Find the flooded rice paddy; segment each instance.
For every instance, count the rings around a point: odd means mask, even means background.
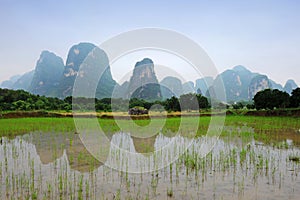
[[[0,147],[0,199],[7,199],[298,199],[300,195],[300,137],[299,129],[291,128],[278,129],[264,133],[264,137],[260,137],[260,128],[244,125],[242,126],[225,126],[222,134],[219,138],[202,136],[193,139],[185,136],[160,133],[148,138],[139,138],[132,136],[130,132],[117,131],[109,135],[111,143],[109,151],[105,155],[105,162],[98,161],[86,150],[78,135],[73,132],[29,132],[24,135],[11,138],[2,137]],[[179,155],[178,159],[160,169],[160,162],[175,155]],[[213,143],[214,147],[208,154],[204,153],[203,148]],[[167,144],[171,144],[171,148],[166,152],[157,151]],[[128,152],[139,156],[130,159],[126,156]],[[148,153],[155,151],[159,152],[153,155]]]

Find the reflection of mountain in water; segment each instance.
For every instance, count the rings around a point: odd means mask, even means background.
[[[42,164],[46,164],[53,163],[57,159],[62,157],[65,150],[66,150],[67,157],[70,167],[75,170],[83,172],[86,172],[99,167],[103,165],[90,154],[86,149],[80,139],[78,134],[70,133],[32,133],[31,135],[30,142],[34,144],[38,155],[39,155]]]
[[[70,165],[72,169],[74,169],[78,171],[83,171],[92,170],[96,168],[98,168],[104,164],[100,162],[96,159],[89,153],[80,139],[78,134],[75,134],[73,138],[72,139],[70,138],[67,140],[69,144],[66,149],[68,160]]]
[[[150,153],[155,151],[155,150],[154,146],[157,135],[154,135],[154,136],[147,138],[140,138],[132,136],[131,139],[132,137],[133,142],[136,152],[144,154],[146,153]]]
[[[129,194],[128,187],[130,182],[130,192],[136,199],[148,195],[150,199],[169,199],[168,188],[173,187],[174,197],[180,199],[211,199],[215,197],[237,199],[246,197],[263,199],[267,197],[281,199],[288,197],[295,199],[300,195],[297,189],[299,182],[297,175],[299,168],[298,162],[291,160],[291,155],[300,155],[300,147],[294,145],[300,141],[298,129],[293,132],[287,132],[283,129],[271,133],[267,139],[285,143],[274,146],[267,143],[257,144],[258,140],[253,138],[262,132],[245,126],[234,127],[226,127],[220,140],[215,137],[198,137],[193,140],[179,135],[172,137],[160,134],[149,139],[137,139],[128,134],[121,132],[114,134],[111,139],[110,153],[107,157],[106,164],[114,161],[118,164],[123,164],[123,169],[128,167],[128,172],[132,171],[131,165],[139,164],[136,172],[146,172],[148,166],[154,167],[155,172],[142,174],[124,173],[114,170],[108,169],[100,164],[95,165],[98,169],[84,173],[89,168],[90,162],[86,162],[81,156],[89,157],[79,139],[79,135],[59,133],[34,133],[17,137],[13,139],[1,138],[0,149],[0,164],[1,174],[0,199],[19,199],[33,190],[38,199],[87,199],[112,199],[113,194],[119,193],[123,196]],[[177,151],[185,154],[172,165],[157,170],[169,157],[173,156]],[[141,147],[143,152],[154,150],[158,152],[155,157],[137,153]],[[209,149],[209,144],[215,144],[210,155],[201,159],[204,150]],[[120,147],[130,153],[136,154],[139,160],[134,160],[124,151],[120,152]],[[246,186],[242,197],[237,190],[240,183]],[[159,151],[162,147],[167,148],[167,152]],[[220,186],[216,191],[212,191],[216,185]],[[88,196],[84,193],[87,187],[89,191]],[[250,142],[245,149],[244,142]],[[28,189],[33,185],[32,189]],[[78,194],[82,191],[82,195]]]
[[[53,162],[57,159],[63,156],[63,154],[65,146],[64,147],[67,138],[67,134],[61,133],[49,133],[35,132],[30,135],[30,142],[35,145],[35,146],[37,153],[40,157],[42,164],[48,164]]]
[[[49,164],[62,157],[65,150],[67,157],[68,161],[71,168],[72,169],[82,172],[87,172],[94,169],[98,168],[104,164],[93,157],[88,151],[80,139],[78,134],[70,133],[50,133],[52,132],[45,133],[41,133],[37,132],[31,134],[29,138],[30,143],[34,144],[37,154],[38,154],[42,164]],[[133,145],[125,144],[127,146],[131,146],[129,151],[143,154],[150,153],[154,152],[155,148],[155,143],[157,135],[147,138],[130,137],[130,142]],[[116,134],[122,139],[124,136]],[[109,138],[114,137],[110,135]],[[108,155],[105,156],[108,157]]]
[[[224,127],[224,131],[228,134],[219,141],[218,138],[202,137],[194,139],[184,137],[180,135],[171,134],[171,131],[167,136],[160,133],[147,138],[140,138],[136,136],[130,136],[129,134],[120,132],[112,135],[108,137],[111,142],[104,160],[106,164],[116,169],[122,169],[129,166],[124,165],[124,159],[131,165],[138,164],[132,167],[131,171],[137,172],[141,169],[146,170],[150,170],[158,166],[164,166],[170,161],[176,158],[187,149],[192,148],[197,152],[200,157],[206,155],[214,146],[214,151],[218,151],[222,149],[225,143],[229,143],[234,146],[242,147],[254,141],[253,134],[255,130],[244,126],[242,127]],[[80,139],[78,134],[70,133],[40,133],[36,132],[29,135],[26,140],[33,144],[41,162],[44,165],[52,163],[61,158],[64,157],[64,151],[66,154],[66,159],[71,169],[83,172],[88,172],[104,165],[92,156],[87,150]],[[240,133],[250,133],[245,135],[240,135]],[[156,162],[156,166],[152,165]]]

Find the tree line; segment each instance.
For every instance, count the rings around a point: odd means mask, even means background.
[[[232,101],[230,104],[233,109],[257,109],[255,110],[267,109],[271,110],[275,109],[296,108],[300,107],[300,88],[295,88],[292,92],[290,96],[287,92],[281,91],[277,89],[266,89],[259,92],[254,96],[253,101],[242,101],[233,103]]]
[[[21,111],[44,110],[50,111],[53,110],[70,111],[73,109],[83,111],[90,111],[92,110],[108,112],[115,111],[120,111],[127,112],[129,108],[138,107],[142,107],[149,110],[151,109],[159,111],[163,110],[172,111],[194,110],[203,109],[208,109],[211,107],[209,99],[199,94],[195,94],[191,93],[182,95],[179,98],[174,96],[165,100],[159,100],[150,102],[142,99],[133,98],[129,99],[110,99],[112,98],[94,99],[81,97],[73,98],[70,96],[62,99],[37,95],[32,94],[23,90],[0,89],[0,111]],[[235,109],[239,109],[243,108],[260,110],[261,109],[290,108],[296,108],[300,107],[300,88],[297,88],[292,91],[291,95],[285,92],[275,89],[268,89],[258,92],[254,97],[252,102],[239,102],[231,105]]]
[[[296,108],[300,107],[300,88],[297,88],[292,91],[291,95],[290,95],[286,92],[281,91],[277,89],[267,89],[259,92],[255,95],[253,99],[254,103],[254,107],[258,110],[263,109],[270,109],[272,110],[278,108]]]
[[[48,97],[37,95],[35,95],[23,90],[0,89],[0,111],[21,111],[44,110],[50,111],[52,110],[71,111],[72,109],[84,111],[90,111],[92,110],[109,112],[113,110],[114,111],[122,111],[127,112],[129,108],[138,107],[142,107],[146,109],[174,111],[189,110],[206,109],[210,108],[209,100],[205,97],[200,94],[186,94],[182,95],[178,98],[174,96],[168,99],[159,101],[155,101],[151,102],[141,99],[134,98],[128,99],[112,99],[110,98],[96,99],[80,97],[74,98],[70,96],[64,99],[60,99],[55,97]]]

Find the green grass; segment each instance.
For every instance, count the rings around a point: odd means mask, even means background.
[[[46,132],[53,131],[66,132],[75,131],[75,129],[74,122],[72,118],[17,118],[15,119],[1,119],[0,122],[0,136],[12,136],[24,134],[31,132],[37,131]]]
[[[140,199],[145,196],[147,200],[149,196],[166,198],[181,197],[182,190],[188,199],[190,193],[186,190],[180,188],[189,185],[193,185],[189,190],[196,190],[198,186],[211,183],[215,185],[214,180],[218,184],[231,184],[235,190],[234,195],[242,195],[247,185],[257,186],[257,181],[265,180],[271,184],[267,186],[277,188],[286,174],[296,181],[297,173],[290,173],[289,169],[295,170],[299,167],[300,159],[299,153],[296,148],[287,155],[279,153],[286,148],[290,148],[287,142],[277,135],[289,134],[289,130],[293,130],[293,143],[300,140],[300,136],[296,132],[300,127],[299,119],[290,117],[259,117],[234,115],[226,117],[225,121],[226,129],[224,129],[221,136],[224,140],[228,137],[229,143],[225,142],[224,150],[215,153],[211,152],[204,157],[198,154],[198,150],[193,147],[188,149],[173,163],[164,169],[135,176],[127,172],[117,172],[113,175],[112,170],[94,170],[99,168],[99,162],[80,146],[78,135],[74,134],[75,130],[74,119],[70,118],[34,118],[0,119],[0,136],[12,136],[37,131],[41,133],[31,135],[37,137],[37,141],[32,143],[36,146],[36,150],[42,148],[53,154],[50,167],[54,166],[53,176],[46,175],[37,170],[44,166],[31,157],[25,166],[19,166],[30,170],[30,175],[23,177],[23,173],[18,174],[14,172],[17,166],[11,167],[12,173],[8,170],[10,166],[7,160],[14,159],[18,164],[18,160],[31,156],[25,148],[18,148],[22,140],[11,141],[1,139],[4,159],[0,164],[0,176],[5,177],[3,194],[7,193],[7,199],[16,199],[19,194],[14,192],[13,187],[19,187],[21,194],[25,194],[27,199],[42,199],[42,193],[45,199],[57,198],[66,199],[87,199],[100,198],[98,190],[94,190],[100,179],[105,185],[107,180],[112,184],[110,196],[114,195],[114,199]],[[160,119],[156,118],[151,120],[141,119],[132,121],[124,119],[116,121],[112,119],[96,119],[104,132],[113,134],[119,131],[141,134],[153,133],[155,129],[168,137],[173,137],[180,130],[187,132],[193,129],[193,125],[199,121],[199,127],[197,131],[197,137],[205,134],[212,117],[184,117],[185,123],[181,130],[181,118],[176,118]],[[154,152],[154,138],[139,140],[131,137],[137,153],[142,153]],[[267,143],[272,142],[277,138],[279,142],[265,148],[258,148],[254,145],[246,143],[254,139]],[[80,122],[89,128],[96,128],[89,123],[93,119],[87,118],[79,118]],[[64,164],[58,157],[64,148],[69,160]],[[63,134],[67,132],[72,132],[61,140],[51,136]],[[121,160],[116,150],[116,159],[126,166],[126,161]],[[240,139],[245,139],[245,144],[239,145]],[[137,190],[136,196],[126,198],[129,193],[134,195]],[[104,189],[102,199],[106,198],[107,193]],[[77,173],[68,170],[69,168],[81,172]],[[47,189],[41,189],[44,182]],[[231,144],[237,140],[236,146]],[[43,133],[47,137],[40,137]],[[275,156],[274,152],[279,152]],[[165,188],[161,187],[165,183]],[[286,139],[291,137],[282,137]]]
[[[36,131],[47,132],[75,132],[74,120],[71,118],[18,118],[16,119],[0,119],[0,136],[13,136]],[[134,132],[137,134],[147,134],[145,133],[153,134],[153,130],[160,132],[160,131],[167,136],[172,136],[177,133],[181,124],[181,118],[167,118],[165,122],[161,119],[124,120],[118,120],[117,122],[113,119],[98,119],[100,126],[105,133],[112,133],[120,131],[129,132]],[[225,126],[245,126],[254,128],[255,132],[254,137],[261,138],[267,137],[271,132],[275,132],[293,129],[298,131],[300,127],[300,123],[298,118],[288,117],[271,117],[237,116],[227,116],[225,122]],[[197,117],[185,117],[184,127],[180,128],[186,132],[194,130],[194,127],[198,120],[199,120],[199,126],[197,130],[197,136],[205,135],[212,117],[200,117],[200,121]],[[91,119],[85,118],[87,119],[82,119],[86,125]],[[222,135],[226,135],[225,131]],[[151,128],[146,126],[151,125]],[[263,139],[267,140],[268,138]]]

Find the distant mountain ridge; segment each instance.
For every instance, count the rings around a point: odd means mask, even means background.
[[[28,90],[31,84],[34,74],[35,70],[34,70],[27,72],[24,74],[15,82],[14,83],[12,87],[12,89],[17,89],[15,90],[19,89]]]
[[[96,92],[96,98],[102,98],[111,97],[113,92],[113,98],[132,98],[134,97],[149,100],[164,99],[188,93],[197,93],[209,97],[215,90],[218,82],[223,81],[227,102],[248,101],[252,99],[257,92],[269,88],[277,89],[288,92],[290,95],[292,90],[298,87],[294,80],[288,80],[284,86],[270,79],[265,75],[252,72],[245,67],[241,65],[236,66],[221,73],[215,79],[212,77],[203,77],[198,79],[194,82],[190,81],[183,83],[177,77],[167,76],[159,82],[157,79],[154,68],[154,62],[150,58],[146,58],[136,63],[134,67],[133,73],[129,81],[126,81],[120,86],[112,77],[111,71],[109,66],[104,69],[102,77],[98,81]],[[70,47],[65,66],[62,59],[51,52],[47,51],[42,52],[37,62],[34,70],[18,76],[14,76],[9,80],[1,82],[0,87],[12,89],[23,89],[35,94],[62,98],[72,95],[73,88],[76,77],[84,77],[87,72],[79,70],[81,65],[85,60],[85,65],[89,66],[84,70],[94,70],[102,66],[104,61],[108,63],[108,59],[105,52],[94,45],[90,43],[80,43]],[[92,53],[92,57],[86,58]]]
[[[228,102],[247,101],[251,101],[257,92],[268,88],[281,90],[289,92],[281,86],[281,85],[270,79],[265,75],[257,73],[253,73],[243,66],[240,65],[225,71],[217,76],[213,83],[222,80],[224,85],[227,101]],[[291,88],[296,89],[297,85],[291,83]],[[209,89],[212,93],[214,89],[214,83]],[[208,96],[210,95],[207,93],[205,94]]]
[[[15,75],[11,77],[9,78],[11,79],[3,81],[0,86],[3,88],[13,89],[13,85],[14,85],[17,80],[18,82],[18,79],[22,76],[20,75]]]
[[[12,89],[22,89],[30,92],[34,94],[64,98],[72,95],[75,78],[79,75],[83,75],[83,73],[78,71],[81,65],[92,51],[98,48],[96,59],[89,59],[89,65],[92,66],[90,70],[98,68],[101,64],[102,55],[106,56],[105,52],[94,45],[90,43],[80,43],[71,47],[68,54],[66,65],[63,64],[63,59],[51,52],[47,51],[42,52],[36,64],[35,69],[20,76],[14,76],[9,80],[2,83],[0,87]],[[111,97],[112,91],[117,83],[113,80],[109,65],[102,75],[96,90],[96,97],[99,98]],[[102,51],[101,55],[99,57],[99,51]]]

